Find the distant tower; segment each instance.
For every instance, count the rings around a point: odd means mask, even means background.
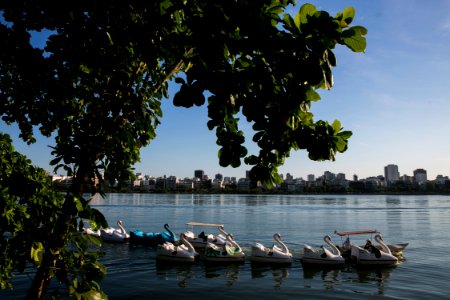
[[[204,171],[202,170],[195,170],[194,173],[194,177],[199,178],[201,180],[203,180],[204,176]]]
[[[336,175],[333,173],[329,171],[325,171],[324,174],[324,176],[325,180],[329,181],[333,181],[335,179]]]
[[[358,177],[355,173],[353,176],[353,181],[358,181]]]
[[[294,176],[289,173],[287,173],[286,176],[285,181],[290,183],[294,181]]]
[[[385,179],[388,184],[399,180],[399,175],[398,166],[393,164],[391,164],[386,166],[385,165],[384,171]]]
[[[307,178],[308,182],[313,182],[315,179],[315,175],[313,174],[309,174],[308,176],[307,174]]]
[[[344,173],[339,173],[336,175],[336,179],[339,181],[345,181],[346,179],[346,177]]]
[[[215,175],[215,179],[218,180],[222,180],[223,179],[223,175],[219,173]]]
[[[417,169],[413,171],[414,176],[414,180],[419,184],[423,184],[426,183],[427,179],[427,174],[426,170],[422,169]]]

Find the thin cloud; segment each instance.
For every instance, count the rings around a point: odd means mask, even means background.
[[[447,18],[447,19],[443,21],[440,27],[441,30],[445,31],[450,32],[450,18]]]

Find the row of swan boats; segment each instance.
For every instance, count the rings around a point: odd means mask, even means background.
[[[168,224],[164,224],[165,232],[145,232],[138,230],[127,233],[122,223],[119,219],[117,223],[118,228],[110,228],[95,230],[85,227],[85,233],[97,236],[108,242],[128,242],[132,244],[136,244],[156,246],[156,259],[162,261],[193,262],[200,257],[203,261],[216,262],[243,262],[246,256],[243,250],[235,240],[233,235],[225,231],[223,224],[219,224],[192,222],[186,224],[190,226],[215,227],[220,233],[216,235],[210,233],[206,234],[203,231],[198,235],[191,231],[180,233],[179,240]],[[327,246],[314,247],[304,244],[303,253],[300,258],[302,264],[312,266],[343,266],[349,263],[359,265],[366,265],[389,266],[396,265],[401,257],[408,243],[386,244],[378,230],[363,230],[358,231],[334,232],[339,236],[346,238],[341,245],[335,245],[332,241],[330,236],[326,235],[323,239]],[[278,232],[272,236],[275,242],[270,248],[256,241],[251,247],[250,261],[259,263],[290,264],[293,260],[293,256]],[[375,245],[368,239],[365,246],[355,245],[350,241],[350,236],[363,234],[374,235]]]

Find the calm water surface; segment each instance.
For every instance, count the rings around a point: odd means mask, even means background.
[[[103,282],[103,286],[111,299],[134,298],[169,299],[173,297],[188,299],[201,299],[207,297],[217,299],[291,299],[295,298],[332,299],[362,299],[379,298],[402,299],[429,299],[448,298],[450,293],[449,282],[450,253],[448,239],[450,228],[450,196],[317,195],[313,196],[251,195],[164,195],[142,194],[108,194],[105,199],[95,198],[91,203],[103,213],[112,227],[118,219],[123,220],[127,230],[163,231],[163,224],[168,222],[176,233],[193,229],[185,225],[190,221],[225,224],[226,231],[231,232],[248,256],[252,243],[258,241],[270,247],[273,243],[272,234],[279,232],[295,257],[292,267],[255,266],[248,261],[238,265],[206,265],[200,261],[192,265],[174,264],[170,265],[155,263],[155,249],[147,247],[131,247],[127,244],[105,244],[102,248],[106,253],[102,260],[108,271],[108,276]],[[410,242],[404,253],[405,259],[397,267],[361,270],[351,267],[334,270],[306,269],[302,267],[299,259],[304,243],[319,247],[325,234],[331,235],[335,243],[341,243],[341,238],[333,234],[335,230],[346,231],[378,228],[387,243]],[[26,287],[30,278],[18,278]],[[364,242],[365,236],[352,240]],[[213,234],[217,230],[210,228]]]

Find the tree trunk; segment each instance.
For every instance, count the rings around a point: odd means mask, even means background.
[[[58,259],[59,252],[57,250],[58,254],[54,254],[50,251],[46,251],[44,255],[43,261],[37,271],[35,275],[31,285],[27,292],[25,299],[33,300],[36,299],[44,299],[48,287],[53,277],[53,271],[56,267],[56,263]]]
[[[64,214],[55,226],[56,230],[55,238],[49,237],[49,243],[45,250],[42,262],[33,279],[32,283],[27,292],[25,299],[34,300],[39,300],[44,299],[50,283],[54,276],[57,264],[61,251],[65,246],[73,219],[77,217],[78,212],[75,206],[74,197],[82,197],[85,178],[85,176],[80,176],[81,172],[81,168],[80,168],[73,180],[73,184],[67,193],[63,206],[63,210]]]

